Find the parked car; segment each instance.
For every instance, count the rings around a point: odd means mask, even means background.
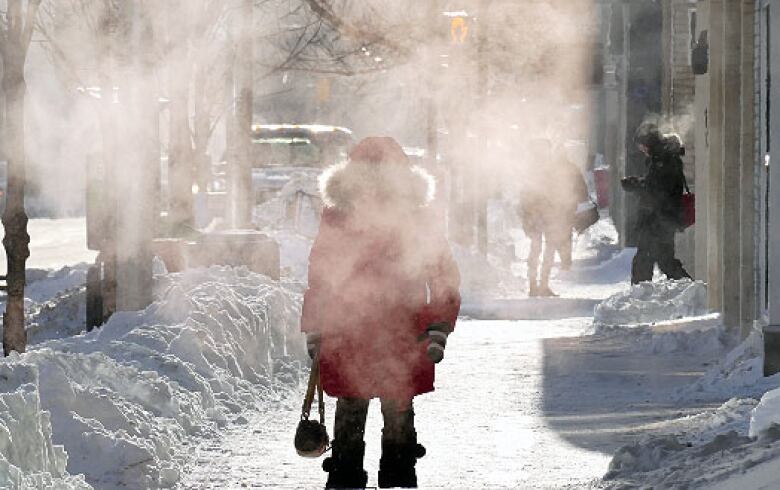
[[[261,203],[275,196],[291,179],[296,174],[309,174],[313,177],[318,176],[323,169],[346,158],[353,141],[352,132],[345,128],[321,125],[257,125],[253,126],[253,163],[252,180],[256,203]]]
[[[348,128],[326,125],[302,124],[263,124],[252,126],[252,188],[256,205],[262,205],[278,197],[288,183],[295,182],[315,181],[323,169],[346,158],[351,147],[354,143],[352,133]],[[223,215],[229,192],[227,163],[224,159],[212,166],[212,178],[207,187],[207,195],[206,214],[213,217]]]
[[[256,204],[261,204],[276,196],[281,190],[295,175],[303,173],[316,177],[325,168],[345,158],[353,142],[352,132],[348,129],[334,126],[322,125],[265,124],[252,126],[252,185]],[[227,192],[227,170],[224,160],[214,166],[214,178],[208,188],[209,193]]]

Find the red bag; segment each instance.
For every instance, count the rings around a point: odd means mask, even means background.
[[[682,213],[681,220],[681,225],[683,229],[687,228],[695,224],[695,194],[688,191],[682,195],[681,200]]]
[[[610,180],[609,167],[605,168],[593,169],[593,176],[596,189],[597,202],[598,208],[604,208],[609,207],[610,201],[610,196],[609,192],[610,184]]]

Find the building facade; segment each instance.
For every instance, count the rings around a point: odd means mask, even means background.
[[[652,114],[657,105],[662,120],[681,135],[686,145],[685,172],[692,191],[696,193],[696,225],[678,238],[679,255],[696,278],[707,282],[710,308],[721,313],[725,325],[745,336],[760,326],[770,337],[780,330],[780,255],[770,252],[780,245],[780,211],[780,182],[780,170],[771,172],[780,155],[780,85],[771,81],[780,79],[780,0],[664,0],[657,2],[602,2],[602,7],[610,11],[605,61],[606,121],[605,151],[613,166],[613,214],[624,244],[631,245],[631,207],[619,191],[618,178],[635,173],[630,137],[641,118]],[[658,58],[662,77],[658,100],[640,105],[634,102],[637,76],[645,83],[654,78],[654,71],[646,66]],[[659,44],[648,44],[655,31],[659,13],[662,24]],[[648,32],[639,38],[634,25]]]

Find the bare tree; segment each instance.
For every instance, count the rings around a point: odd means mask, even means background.
[[[6,310],[3,319],[3,349],[6,356],[12,351],[24,352],[26,348],[26,339],[24,309],[24,294],[26,261],[29,256],[29,236],[27,230],[28,219],[24,207],[25,185],[26,176],[25,171],[24,112],[26,87],[24,69],[38,11],[40,0],[8,0],[4,23],[0,27],[0,52],[3,62],[3,77],[2,82],[5,99],[5,112],[8,170],[7,203],[2,219],[5,231],[3,242],[6,252],[8,269]]]

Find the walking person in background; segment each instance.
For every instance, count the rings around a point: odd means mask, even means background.
[[[637,221],[637,251],[632,263],[631,278],[632,285],[652,280],[655,263],[669,279],[692,278],[675,255],[675,233],[681,228],[682,216],[682,197],[685,184],[682,159],[684,148],[678,135],[663,135],[654,124],[643,124],[637,130],[634,140],[640,150],[646,157],[646,175],[642,177],[631,176],[623,178],[621,182],[625,191],[639,194],[639,207]]]
[[[562,268],[569,268],[571,264],[572,242],[572,231],[578,204],[588,200],[587,186],[579,169],[561,154],[554,154],[549,139],[536,139],[529,142],[529,159],[522,175],[524,183],[520,200],[520,214],[524,231],[531,241],[528,258],[529,297],[553,297],[558,296],[548,287],[556,251],[560,254]]]
[[[364,435],[369,399],[380,398],[384,423],[378,483],[380,488],[417,486],[415,463],[426,451],[418,443],[414,422],[413,397],[434,390],[434,364],[442,360],[448,334],[454,329],[460,306],[459,275],[441,223],[430,206],[435,194],[435,181],[422,168],[412,166],[400,146],[392,138],[366,138],[354,148],[347,163],[327,170],[322,176],[321,187],[325,207],[319,232],[311,251],[308,288],[304,296],[301,329],[306,333],[312,359],[318,354],[322,387],[327,394],[337,398],[332,456],[324,460],[323,469],[329,473],[326,488],[363,488],[368,481],[363,462],[365,450]]]
[[[587,184],[583,175],[579,168],[566,157],[562,151],[555,155],[551,172],[553,181],[556,182],[555,191],[557,197],[555,209],[557,214],[553,226],[561,226],[561,239],[558,245],[557,250],[560,260],[560,270],[570,270],[572,264],[573,242],[573,235],[578,207],[582,204],[591,202]]]

